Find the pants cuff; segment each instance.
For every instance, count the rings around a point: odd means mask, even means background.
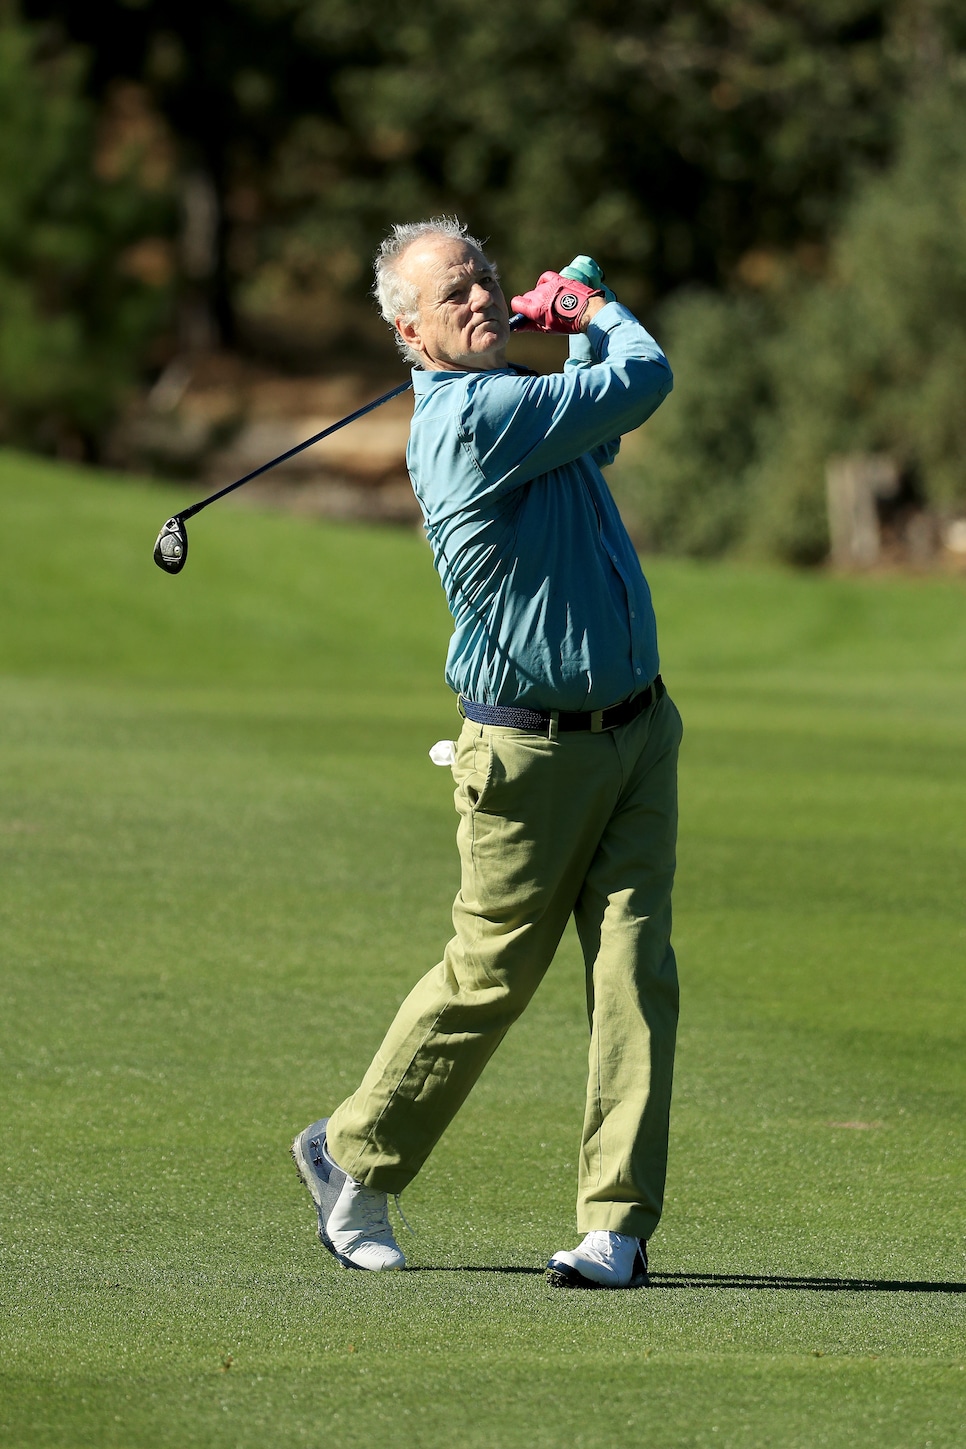
[[[577,1214],[577,1228],[579,1233],[584,1234],[593,1231],[607,1231],[649,1240],[657,1226],[660,1217],[651,1210],[622,1204],[591,1203],[580,1207]]]

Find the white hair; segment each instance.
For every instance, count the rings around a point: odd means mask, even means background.
[[[427,236],[440,236],[467,243],[485,258],[483,242],[468,234],[466,225],[457,218],[443,215],[421,222],[394,225],[377,252],[374,264],[375,279],[373,293],[383,318],[394,330],[397,346],[405,359],[416,366],[424,360],[419,352],[404,341],[396,328],[396,318],[408,323],[415,323],[418,316],[419,292],[415,284],[402,278],[397,271],[398,260],[415,241]]]

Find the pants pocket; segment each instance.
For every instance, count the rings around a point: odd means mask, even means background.
[[[493,756],[491,741],[481,736],[478,725],[468,728],[465,724],[457,744],[457,755],[452,771],[456,787],[455,797],[458,810],[462,801],[472,812],[480,808],[492,778]]]

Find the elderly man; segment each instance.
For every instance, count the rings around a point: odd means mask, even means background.
[[[546,1275],[553,1286],[622,1288],[647,1283],[646,1245],[662,1212],[678,992],[670,933],[680,719],[660,680],[654,618],[647,583],[599,468],[612,460],[622,434],[641,425],[671,390],[671,374],[662,351],[631,313],[597,287],[550,272],[512,305],[532,330],[571,334],[571,355],[563,372],[538,377],[505,361],[511,322],[496,270],[461,223],[445,218],[394,228],[376,259],[376,297],[413,369],[414,408],[408,468],[455,625],[445,672],[464,719],[453,763],[462,882],[453,910],[455,933],[441,960],[405,999],[359,1088],[331,1114],[297,1136],[292,1154],[317,1207],[321,1241],[344,1265],[373,1271],[405,1267],[388,1220],[387,1199],[411,1182],[542,978],[573,914],[585,960],[591,1035],[588,1086],[578,1167],[577,1248],[552,1254]],[[585,281],[603,280],[595,264],[582,258]]]

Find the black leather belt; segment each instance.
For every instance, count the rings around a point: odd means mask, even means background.
[[[583,712],[562,712],[541,711],[520,707],[492,705],[470,701],[461,696],[459,700],[460,713],[475,723],[501,726],[536,732],[549,733],[555,721],[557,732],[589,731],[598,732],[612,730],[630,722],[650,707],[665,691],[661,676],[657,675],[652,683],[644,690],[630,698],[602,710]]]

